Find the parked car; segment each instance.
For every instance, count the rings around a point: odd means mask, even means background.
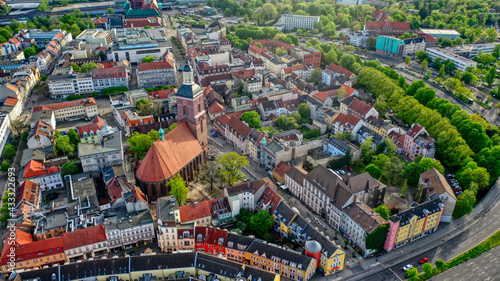
[[[343,175],[345,175],[345,171],[343,170],[339,170],[339,172]]]
[[[347,168],[349,172],[353,172],[352,168],[351,167],[347,167]]]
[[[428,258],[424,257],[421,259],[420,259],[419,263],[422,264],[427,263],[428,262]]]
[[[406,271],[414,267],[410,264],[408,264],[403,267],[403,271]]]

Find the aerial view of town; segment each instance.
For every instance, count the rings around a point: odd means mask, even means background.
[[[500,149],[500,0],[163,0],[0,0],[0,281],[142,281],[165,280],[204,281],[424,281],[500,281]]]

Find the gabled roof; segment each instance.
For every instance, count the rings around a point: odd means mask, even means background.
[[[247,249],[246,252],[260,256],[265,255],[266,258],[270,259],[274,257],[280,259],[286,260],[290,262],[293,262],[297,264],[302,266],[302,270],[306,270],[312,262],[313,258],[299,253],[288,250],[255,240]]]
[[[30,160],[23,168],[24,169],[23,176],[24,179],[39,176],[53,173],[60,172],[60,167],[56,166],[48,168],[49,169],[45,168],[43,164],[39,162],[34,160]]]
[[[367,114],[373,107],[370,105],[354,97],[352,101],[348,106],[351,109],[359,113],[363,116]]]
[[[438,170],[433,167],[427,171],[421,174],[420,177],[421,182],[428,184],[428,194],[431,194],[435,192],[438,196],[444,194],[442,193],[447,193],[451,195],[455,199],[456,199],[455,195],[451,187],[445,178]]]
[[[337,73],[345,75],[347,77],[351,77],[354,73],[344,68],[333,63],[330,63],[326,68],[326,69],[334,72]]]
[[[228,196],[236,195],[241,193],[250,192],[254,194],[258,192],[257,191],[266,186],[266,182],[262,179],[258,179],[258,180],[248,182],[237,185],[231,187],[227,187],[226,189]]]
[[[183,223],[199,219],[204,217],[211,216],[211,200],[205,200],[207,201],[203,201],[196,203],[186,205],[179,207],[180,221],[182,223]]]
[[[16,206],[22,202],[25,202],[30,204],[33,206],[37,206],[39,200],[40,192],[40,185],[30,180],[25,180],[21,186],[17,188],[16,193],[15,204]]]
[[[173,130],[165,135],[164,141],[156,140],[151,147],[137,170],[136,177],[142,181],[147,182],[160,182],[168,179],[179,171],[203,151],[201,145],[192,132],[189,126],[185,121]]]
[[[333,201],[333,205],[338,209],[341,210],[342,208],[353,194],[351,192],[349,188],[343,181],[341,177],[332,172],[332,171],[321,165],[318,165],[304,177],[308,182],[314,185]]]
[[[17,245],[15,250],[16,256],[16,262],[21,262],[33,259],[34,258],[41,258],[46,256],[51,255],[59,254],[64,252],[63,245],[64,247],[63,237],[59,237],[37,241],[23,245]],[[2,252],[2,256],[0,261],[0,265],[4,265],[7,264],[9,257],[7,257],[9,247],[4,247]]]
[[[285,174],[296,182],[301,185],[303,185],[304,173],[300,170],[293,166],[285,173]]]
[[[34,108],[34,112],[45,110],[57,110],[75,107],[80,106],[86,106],[84,107],[90,106],[97,105],[97,103],[94,98],[85,98],[87,99],[82,99],[78,100],[59,103],[49,104],[48,105],[38,106]]]
[[[284,177],[286,172],[291,168],[291,166],[282,161],[273,169],[273,172],[276,172],[280,177]]]
[[[364,172],[364,173],[348,178],[347,182],[350,189],[352,193],[357,193],[361,191],[365,190],[367,191],[371,189],[375,189],[381,186],[381,183],[371,176],[368,172]]]
[[[281,200],[281,198],[271,187],[267,187],[257,202],[261,202],[269,208],[268,210],[271,215],[274,211],[278,206]]]
[[[238,137],[240,137],[240,136],[244,139],[248,138],[248,137],[253,129],[251,128],[240,120],[240,119],[233,116],[232,116],[230,120],[228,122],[226,126],[230,127],[228,128],[232,133]]]
[[[223,106],[217,102],[215,102],[208,108],[209,114],[213,115],[225,112],[225,110]]]
[[[172,64],[167,61],[160,61],[156,62],[148,62],[144,63],[142,62],[137,66],[138,71],[158,70],[165,69],[173,69],[174,67]]]
[[[360,119],[352,115],[349,116],[342,113],[339,113],[335,118],[333,121],[333,123],[338,122],[340,122],[341,125],[349,124],[353,126],[354,126],[360,122]]]
[[[388,222],[376,212],[372,210],[369,206],[362,202],[353,203],[344,208],[343,212],[361,227],[366,233],[370,234],[381,225],[388,224]]]
[[[389,220],[393,222],[398,223],[402,226],[407,225],[410,219],[415,216],[421,219],[427,215],[425,214],[430,215],[441,211],[443,207],[442,201],[438,198],[421,204],[420,205],[415,202],[411,205],[410,209],[403,211],[398,214],[389,217]]]
[[[67,250],[92,244],[107,241],[104,225],[97,225],[82,229],[74,230],[76,231],[67,232],[63,234],[64,242],[64,249]]]

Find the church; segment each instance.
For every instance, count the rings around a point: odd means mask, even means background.
[[[162,129],[159,130],[160,138],[154,142],[145,157],[136,168],[136,183],[147,196],[149,201],[154,201],[158,198],[169,194],[168,180],[175,175],[179,174],[187,181],[192,180],[199,165],[205,160],[208,141],[207,138],[207,130],[206,115],[202,88],[194,82],[193,72],[187,60],[183,72],[183,84],[178,90],[176,94],[177,100],[177,119],[178,127],[167,133]]]

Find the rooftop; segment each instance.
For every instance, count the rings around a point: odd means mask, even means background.
[[[344,208],[343,211],[344,212],[365,231],[368,233],[371,233],[381,225],[389,223],[385,219],[381,217],[378,213],[374,211],[368,206],[362,202],[353,203]]]
[[[85,107],[90,106],[97,106],[97,102],[93,99],[95,98],[85,98],[87,99],[82,99],[73,101],[69,101],[65,102],[51,104],[40,106],[36,106],[33,110],[34,112],[46,110],[58,110],[75,107],[81,106]]]

